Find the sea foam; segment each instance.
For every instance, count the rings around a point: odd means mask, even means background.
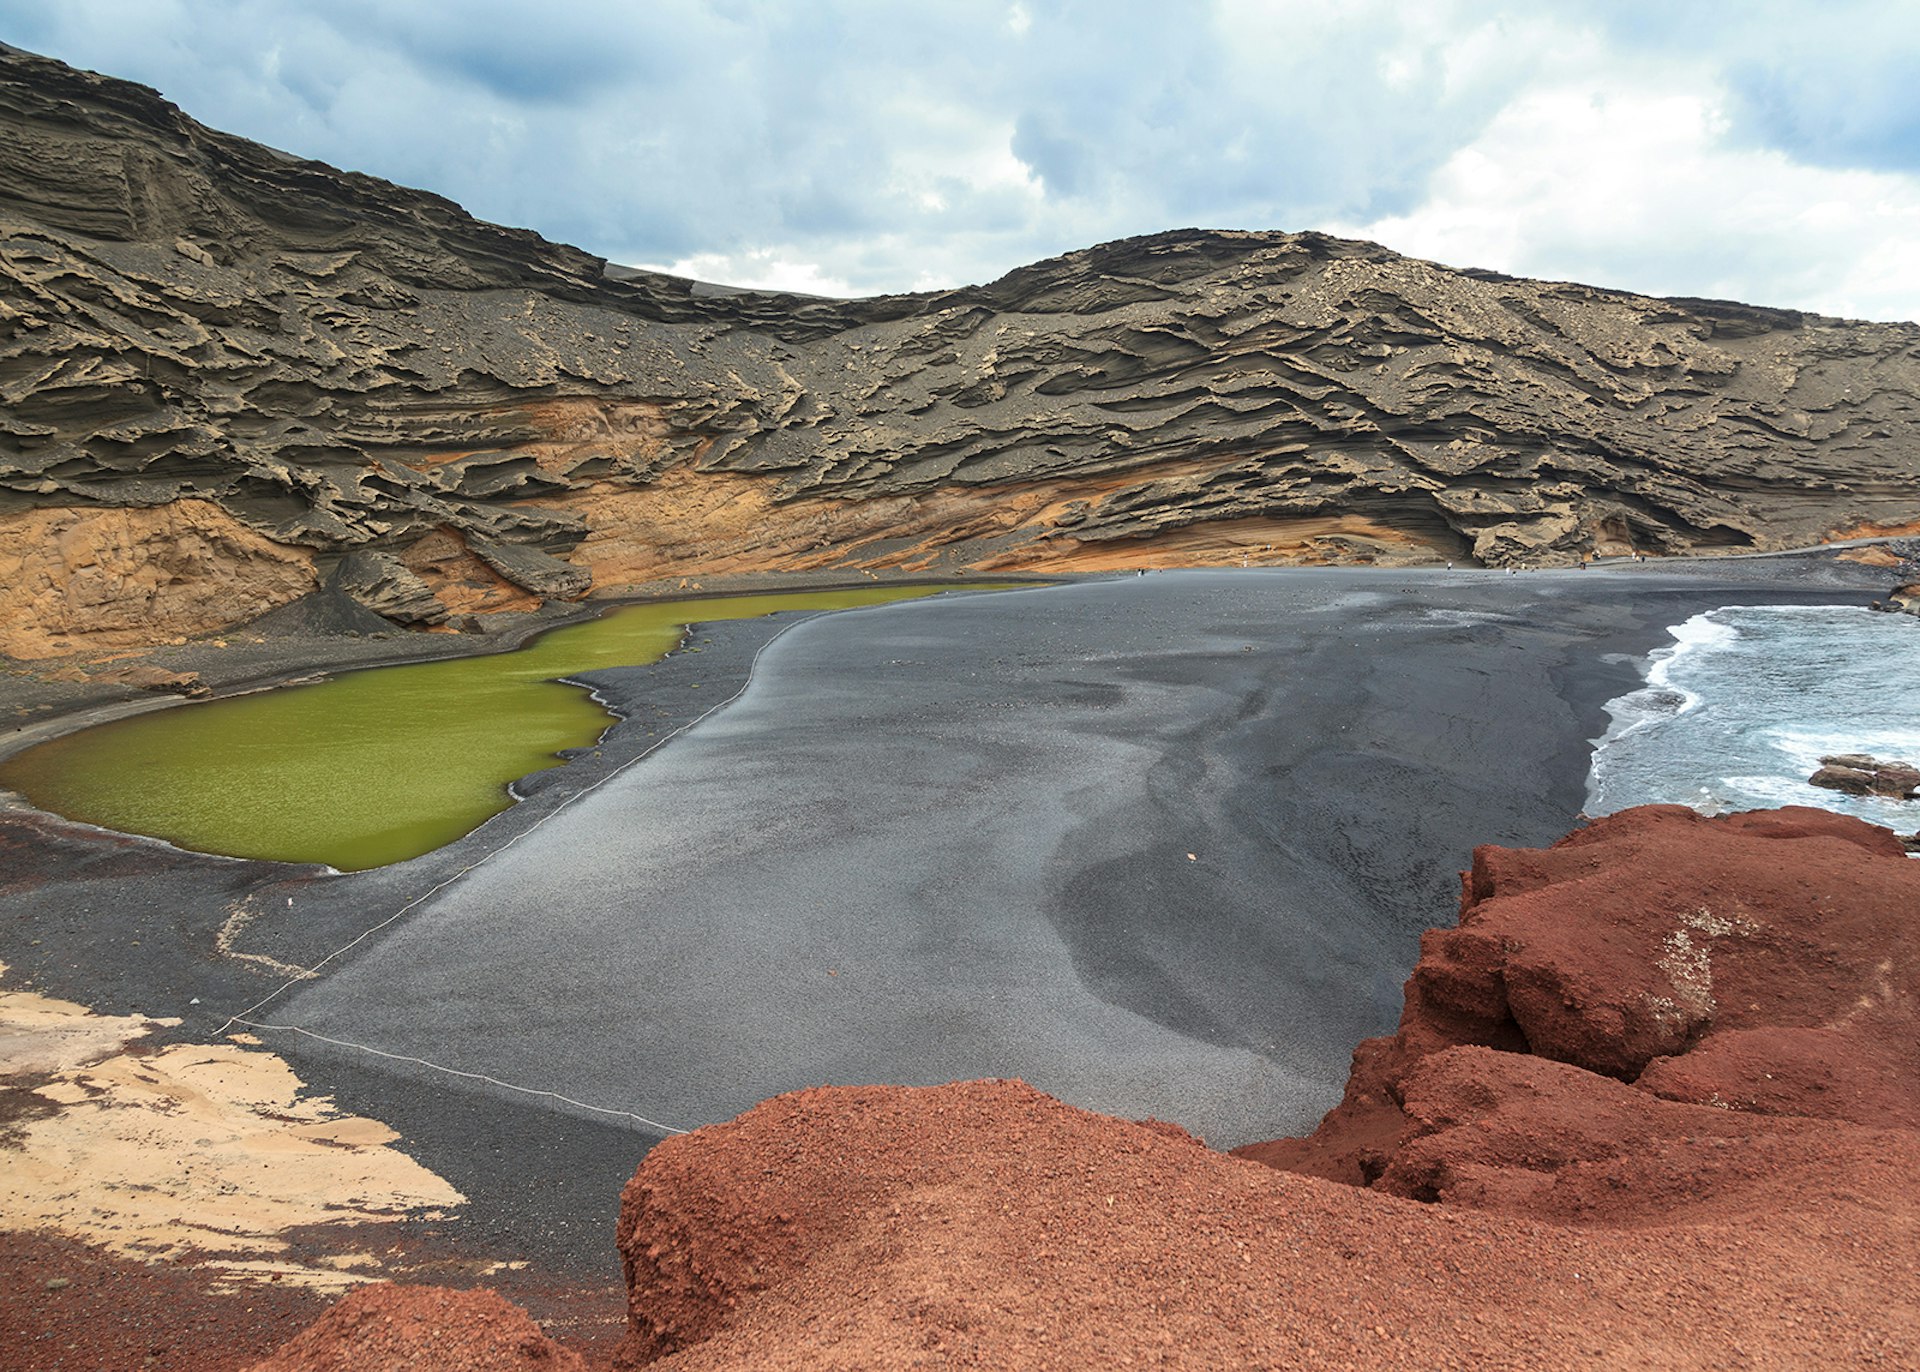
[[[1727,606],[1670,628],[1673,642],[1649,655],[1645,687],[1609,702],[1610,727],[1595,743],[1588,788],[1588,812],[1597,815],[1644,803],[1680,803],[1710,813],[1796,804],[1841,811],[1908,833],[1920,825],[1920,802],[1848,796],[1807,784],[1822,755],[1862,751],[1886,759],[1920,762],[1920,618],[1845,607]]]

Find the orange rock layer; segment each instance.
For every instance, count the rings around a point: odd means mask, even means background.
[[[1290,563],[1438,561],[1451,551],[1380,522],[1353,515],[1220,519],[1124,537],[1082,535],[1078,527],[1112,500],[1138,498],[1152,486],[1152,474],[1133,473],[1128,479],[1045,480],[987,487],[950,485],[919,494],[852,499],[821,497],[782,498],[780,483],[772,478],[675,468],[644,488],[602,483],[536,502],[540,509],[580,516],[588,532],[568,560],[592,570],[596,595],[675,577],[828,570],[951,573],[963,571],[1089,572],[1151,567],[1227,566]]]
[[[37,659],[80,651],[148,647],[174,637],[194,635],[253,618],[309,592],[317,585],[313,551],[273,542],[210,501],[184,499],[165,505],[141,508],[86,506],[27,509],[0,516],[0,655]]]

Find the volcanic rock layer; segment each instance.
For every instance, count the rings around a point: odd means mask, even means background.
[[[403,624],[421,625],[689,576],[791,570],[1097,569],[1139,565],[1473,557],[1489,563],[1564,562],[1595,553],[1762,549],[1910,527],[1915,510],[1920,331],[1719,302],[1668,299],[1454,270],[1326,235],[1185,230],[1108,244],[1020,269],[987,286],[844,302],[730,291],[621,267],[534,235],[475,221],[446,201],[207,130],[147,89],[0,49],[0,652],[27,657],[136,645],[234,624],[329,584]]]
[[[1852,818],[1798,806],[1708,819],[1679,806],[1644,806],[1598,822],[1544,851],[1481,847],[1464,876],[1460,926],[1425,934],[1397,1034],[1360,1044],[1345,1096],[1312,1136],[1236,1150],[1273,1165],[1411,1196],[1564,1219],[1673,1214],[1690,1186],[1711,1203],[1717,1185],[1771,1195],[1798,1157],[1819,1155],[1857,1130],[1920,1130],[1920,972],[1912,913],[1920,907],[1920,874],[1893,833]]]

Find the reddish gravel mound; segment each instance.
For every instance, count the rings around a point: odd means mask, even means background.
[[[1481,847],[1464,879],[1459,928],[1427,932],[1397,1034],[1360,1045],[1344,1099],[1310,1138],[1249,1146],[1239,1153],[1275,1166],[1426,1198],[1509,1205],[1523,1190],[1542,1195],[1558,1169],[1603,1147],[1612,1113],[1640,1149],[1656,1138],[1783,1139],[1795,1133],[1782,1116],[1912,1130],[1920,1127],[1920,870],[1890,832],[1829,812],[1798,808],[1707,818],[1680,807],[1653,805],[1601,820],[1542,851]],[[1529,1161],[1491,1143],[1494,1136],[1521,1126],[1544,1139]],[[1646,1202],[1626,1175],[1611,1207],[1637,1217]],[[1662,1100],[1717,1108],[1719,1127],[1695,1110],[1659,1110]],[[1452,1058],[1462,1045],[1502,1051],[1472,1056],[1470,1068]],[[1586,1070],[1548,1074],[1524,1054]],[[1596,1196],[1589,1219],[1606,1220],[1611,1206]],[[1529,1172],[1494,1183],[1487,1168]],[[1624,1095],[1603,1077],[1633,1085]]]
[[[491,1291],[383,1284],[361,1288],[342,1299],[325,1316],[251,1371],[263,1372],[465,1372],[584,1372],[585,1364],[578,1354],[555,1345],[523,1310]]]
[[[657,1146],[626,1189],[619,1237],[630,1275],[630,1335],[620,1361],[679,1369],[934,1367],[1289,1366],[1483,1368],[1920,1366],[1920,1211],[1907,1197],[1920,1146],[1913,1133],[1801,1121],[1741,1168],[1753,1210],[1651,1215],[1644,1229],[1572,1227],[1407,1200],[1251,1165],[1164,1132],[1069,1108],[1018,1082],[975,1082],[932,1088],[824,1088],[776,1098],[737,1119]],[[1718,1164],[1705,1137],[1697,1153],[1672,1156],[1671,1197],[1685,1193],[1690,1168]],[[1843,1131],[1851,1146],[1828,1148],[1813,1131]],[[1516,1057],[1548,1077],[1578,1069]],[[1670,1106],[1715,1123],[1726,1111]],[[1604,1091],[1638,1100],[1629,1087],[1602,1080]]]

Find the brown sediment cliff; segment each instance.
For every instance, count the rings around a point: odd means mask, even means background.
[[[0,652],[32,658],[227,627],[328,583],[412,626],[682,577],[773,571],[1087,570],[1131,566],[1474,557],[1487,563],[1566,562],[1592,553],[1760,550],[1911,526],[1920,472],[1920,329],[1458,271],[1328,235],[1184,230],[1110,243],[1023,268],[983,287],[845,302],[735,291],[623,268],[532,234],[478,222],[441,198],[297,158],[204,128],[147,89],[0,49],[0,548]]]
[[[1804,1368],[1920,1365],[1920,1215],[1910,1181],[1920,1163],[1920,870],[1884,830],[1803,808],[1708,819],[1675,807],[1649,807],[1600,821],[1546,850],[1481,849],[1465,881],[1460,927],[1428,934],[1397,1034],[1360,1047],[1347,1097],[1312,1136],[1218,1154],[1168,1124],[1133,1124],[1066,1106],[1016,1081],[804,1090],[656,1147],[625,1190],[618,1234],[629,1282],[629,1332],[618,1365],[702,1368],[1223,1366]]]

